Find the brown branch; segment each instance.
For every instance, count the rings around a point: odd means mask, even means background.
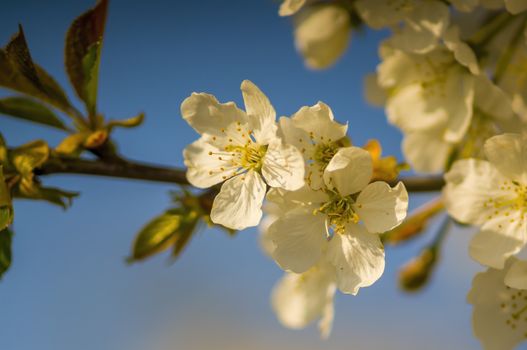
[[[111,162],[61,157],[51,157],[43,166],[35,171],[36,175],[65,174],[77,174],[101,176],[141,180],[185,185],[189,185],[185,175],[184,169],[159,166],[136,162],[124,160],[117,162]],[[427,192],[440,191],[444,184],[444,179],[440,176],[407,176],[402,177],[398,180],[403,182],[409,192]]]
[[[181,169],[165,167],[136,162],[122,160],[118,162],[110,162],[71,158],[61,157],[52,157],[40,168],[35,170],[36,175],[65,174],[79,174],[142,180],[185,185],[189,185],[185,175],[185,171]]]

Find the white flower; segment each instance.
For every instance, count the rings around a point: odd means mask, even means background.
[[[318,190],[324,187],[324,182],[322,177],[326,166],[336,153],[341,145],[341,141],[345,138],[348,126],[335,121],[331,108],[324,103],[320,102],[315,105],[310,107],[303,107],[290,118],[280,117],[280,129],[286,142],[297,147],[301,152],[304,158],[306,165],[306,182],[310,185],[312,189]]]
[[[241,110],[232,102],[220,104],[212,94],[194,93],[181,104],[182,117],[202,136],[184,150],[185,164],[187,168],[187,178],[194,187],[206,188],[225,181],[214,201],[211,212],[211,221],[233,229],[241,229],[259,224],[262,214],[261,207],[266,191],[266,185],[293,190],[303,187],[304,165],[302,156],[294,146],[285,144],[276,134],[277,128],[274,109],[267,98],[252,82],[245,80],[241,86],[246,112]]]
[[[490,267],[487,271],[477,274],[473,280],[472,287],[467,298],[468,302],[473,305],[473,328],[475,335],[481,342],[484,350],[513,350],[518,344],[527,340],[527,291],[524,283],[520,289],[513,288],[504,283],[510,275],[517,275],[518,270],[523,269],[525,284],[525,263],[514,258],[510,258],[506,263],[504,269],[498,270]]]
[[[283,278],[278,282],[273,291],[271,300],[272,306],[279,320],[284,326],[295,329],[300,329],[305,327],[317,319],[321,319],[318,324],[322,338],[327,338],[331,331],[334,313],[334,297],[336,289],[335,274],[334,270],[331,265],[322,260],[318,264],[301,274],[286,272]]]
[[[405,135],[403,150],[408,160],[417,171],[432,172],[442,170],[450,149],[450,145],[461,140],[469,127],[473,112],[474,90],[474,77],[468,70],[457,62],[453,54],[448,50],[444,48],[435,50],[425,55],[410,54],[396,49],[385,49],[383,62],[378,66],[378,84],[387,91],[386,111],[390,122],[401,128]],[[425,139],[431,139],[434,144],[426,144]]]
[[[306,64],[309,68],[316,69],[323,69],[328,67],[335,63],[345,51],[350,40],[351,32],[351,27],[350,16],[346,9],[336,4],[328,3],[323,3],[305,8],[295,16],[294,21],[295,28],[294,31],[295,42],[297,49],[303,56]]]
[[[502,132],[516,130],[521,122],[512,109],[511,100],[505,92],[481,72],[474,52],[459,39],[459,30],[455,27],[450,27],[443,35],[443,44],[425,55],[412,54],[388,45],[381,46],[381,55],[383,62],[378,66],[377,80],[378,86],[372,82],[370,77],[367,86],[367,94],[370,100],[378,104],[384,100],[389,121],[399,127],[405,133],[402,146],[405,157],[415,170],[422,172],[437,172],[443,170],[450,156],[455,153],[459,157],[479,156],[482,143],[489,137]],[[379,86],[385,90],[385,97],[377,90]]]
[[[484,151],[488,161],[473,159],[468,159],[456,161],[450,171],[445,175],[446,185],[443,192],[446,207],[450,215],[460,222],[478,226],[482,229],[473,239],[471,243],[470,252],[473,258],[482,264],[497,268],[502,268],[505,261],[508,257],[518,252],[527,243],[527,144],[520,134],[504,134],[490,138],[485,144]]]
[[[371,28],[378,29],[385,27],[389,27],[393,28],[394,32],[393,36],[389,39],[394,45],[405,51],[416,53],[425,53],[430,51],[435,47],[449,24],[449,11],[448,6],[439,1],[407,0],[356,0],[355,7],[360,16]],[[396,26],[401,22],[405,24],[401,27]]]
[[[398,225],[406,216],[408,197],[405,187],[401,182],[392,189],[387,183],[379,182],[369,183],[372,173],[372,160],[368,152],[358,147],[348,147],[340,149],[326,167],[323,177],[328,191],[314,191],[306,187],[291,193],[285,201],[304,203],[282,214],[269,228],[269,234],[274,243],[273,258],[283,269],[298,273],[305,272],[319,261],[326,250],[328,260],[335,269],[338,287],[343,293],[357,294],[360,287],[370,286],[381,276],[384,269],[384,250],[378,234],[389,230]]]

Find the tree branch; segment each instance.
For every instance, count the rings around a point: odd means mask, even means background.
[[[98,161],[63,157],[52,157],[40,168],[35,170],[36,175],[65,174],[79,174],[142,180],[185,185],[189,185],[185,175],[185,171],[181,169],[157,166],[143,163],[121,160],[117,162]]]
[[[90,175],[142,180],[183,185],[190,185],[186,178],[184,169],[159,166],[137,162],[124,160],[117,162],[100,161],[61,157],[52,157],[40,168],[35,170],[36,175],[67,174],[75,174]],[[406,176],[397,180],[403,182],[409,192],[425,192],[440,191],[444,184],[442,176]]]

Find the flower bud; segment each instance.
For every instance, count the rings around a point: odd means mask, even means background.
[[[395,245],[405,242],[418,236],[423,233],[428,226],[429,222],[438,214],[443,211],[444,207],[443,201],[439,198],[427,203],[408,216],[402,224],[387,232],[383,236],[383,242],[388,244]]]
[[[426,285],[435,266],[437,259],[437,254],[436,249],[430,248],[425,248],[420,255],[416,257],[406,264],[402,268],[399,272],[399,284],[402,289],[407,292],[416,292]]]
[[[335,63],[338,58],[343,54],[347,47],[350,39],[351,27],[350,16],[346,9],[335,4],[318,4],[313,6],[305,8],[296,15],[294,20],[295,28],[294,34],[296,47],[303,57],[307,66],[313,69],[323,69],[328,67]]]

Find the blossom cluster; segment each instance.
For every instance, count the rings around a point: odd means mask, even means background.
[[[361,26],[390,30],[390,35],[380,44],[378,69],[364,79],[367,100],[385,109],[388,121],[403,133],[402,149],[405,159],[415,172],[444,174],[445,185],[442,192],[442,204],[454,222],[479,227],[469,246],[469,256],[489,269],[475,277],[467,300],[474,305],[474,331],[486,349],[511,349],[527,337],[527,262],[517,258],[527,244],[527,141],[524,126],[527,120],[527,0],[360,0],[348,1],[284,0],[279,9],[280,16],[293,16],[295,45],[310,69],[324,69],[334,64],[347,49],[353,30]],[[348,125],[336,121],[330,108],[322,102],[300,108],[294,115],[276,118],[276,112],[266,96],[252,82],[244,81],[241,87],[246,111],[242,111],[232,102],[221,104],[211,95],[196,92],[181,105],[182,117],[202,136],[184,151],[188,181],[202,189],[222,184],[210,214],[211,221],[231,229],[239,230],[259,224],[263,249],[286,273],[274,288],[272,305],[280,321],[290,328],[301,328],[318,319],[322,336],[329,335],[334,314],[333,299],[337,290],[352,295],[377,281],[384,271],[384,250],[380,234],[395,228],[405,219],[408,206],[408,194],[402,182],[391,187],[379,173],[386,170],[370,150],[352,145],[347,135]]]
[[[486,349],[510,349],[527,338],[526,299],[527,263],[516,258],[527,243],[527,141],[524,129],[527,115],[527,0],[358,0],[349,2],[304,0],[284,0],[278,13],[282,16],[294,16],[296,45],[309,67],[316,69],[325,68],[334,63],[345,51],[352,30],[360,22],[373,29],[389,28],[392,34],[382,42],[379,48],[380,62],[375,73],[365,78],[366,96],[371,103],[384,108],[389,122],[399,128],[403,134],[402,150],[406,160],[416,172],[431,173],[446,172],[443,202],[450,217],[459,223],[473,225],[480,228],[470,243],[469,255],[490,270],[475,277],[468,300],[474,307],[474,331]]]
[[[181,104],[182,117],[202,136],[184,150],[188,181],[198,188],[207,188],[222,183],[213,203],[210,218],[212,222],[237,230],[258,225],[261,221],[263,200],[267,199],[268,216],[263,222],[264,239],[267,252],[287,274],[277,287],[273,295],[273,305],[281,322],[292,327],[302,327],[321,316],[321,332],[327,336],[331,327],[334,294],[337,289],[348,294],[357,294],[360,288],[371,286],[384,272],[384,250],[379,235],[399,225],[406,215],[409,196],[402,182],[393,187],[383,181],[374,181],[374,161],[369,151],[352,145],[346,135],[349,125],[336,122],[330,107],[321,102],[311,107],[302,107],[290,117],[281,117],[276,122],[276,113],[268,99],[255,84],[246,80],[241,86],[246,111],[238,108],[233,102],[219,103],[214,96],[202,93],[194,93]],[[383,165],[376,159],[375,164]]]

